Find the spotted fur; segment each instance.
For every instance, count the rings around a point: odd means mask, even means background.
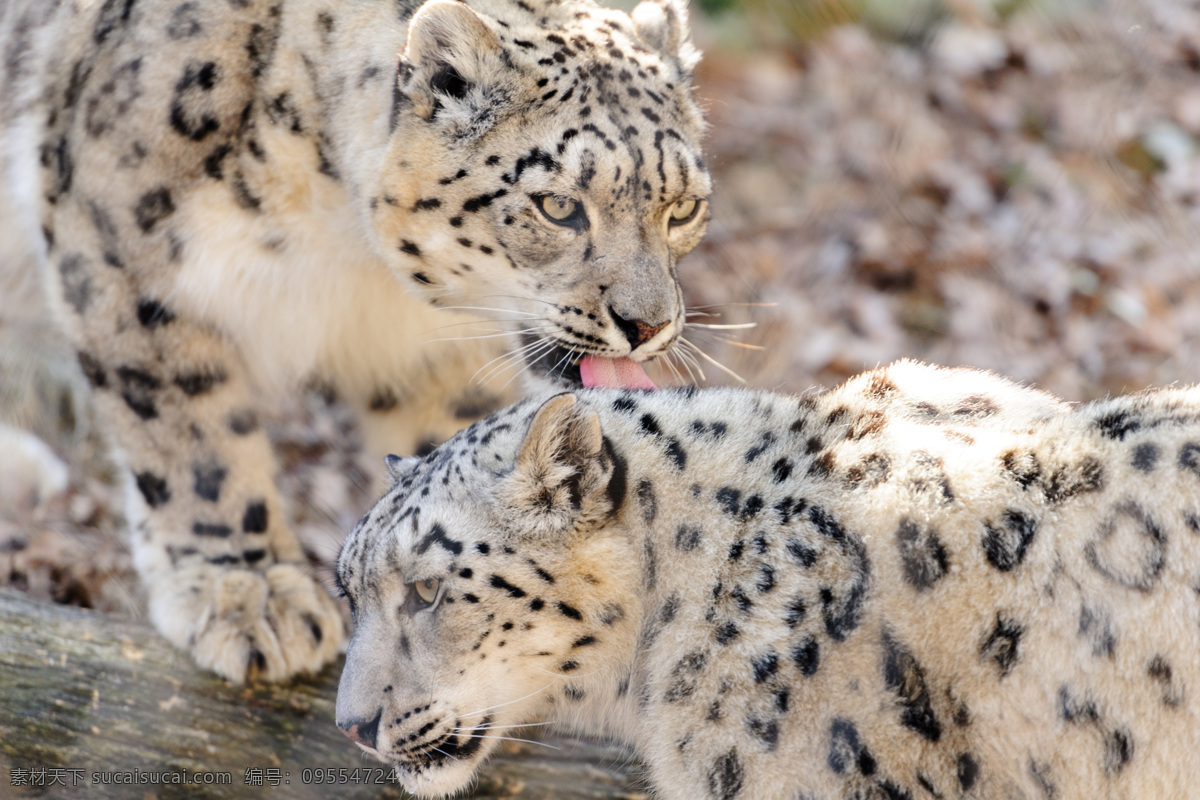
[[[274,486],[275,463],[262,426],[270,401],[307,385],[327,387],[361,412],[370,440],[389,452],[418,452],[503,403],[503,397],[468,383],[503,347],[536,344],[524,352],[536,385],[575,383],[582,354],[654,358],[675,344],[684,318],[675,265],[705,230],[709,181],[697,144],[704,127],[689,85],[695,58],[680,0],[651,0],[628,15],[581,0],[213,0],[8,1],[0,5],[0,209],[0,236],[13,253],[26,243],[43,264],[52,314],[70,339],[128,473],[136,560],[149,588],[151,616],[164,634],[232,681],[254,673],[273,679],[321,666],[336,654],[344,636],[337,608],[311,578]],[[480,306],[511,339],[487,338],[462,310]],[[555,221],[546,211],[550,202],[579,212]]]
[[[736,390],[633,392],[589,391],[525,401],[472,426],[423,459],[393,462],[394,485],[347,539],[337,569],[357,618],[338,697],[338,722],[362,747],[396,767],[407,788],[430,798],[459,790],[510,727],[542,718],[615,736],[633,745],[659,799],[794,800],[801,798],[1173,798],[1191,796],[1200,753],[1200,389],[1166,389],[1074,407],[989,374],[902,362],[858,377],[829,392],[796,397]],[[433,604],[413,600],[418,581],[434,581],[440,593]]]

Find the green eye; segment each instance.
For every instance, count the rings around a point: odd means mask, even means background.
[[[696,216],[701,204],[700,201],[693,199],[678,201],[671,207],[670,214],[669,224],[673,226],[681,225],[689,221]]]
[[[553,222],[561,224],[572,220],[580,210],[579,203],[574,200],[547,195],[537,199],[537,204],[544,215]]]
[[[440,588],[440,580],[436,579],[430,579],[413,584],[412,586],[418,598],[426,605],[432,605],[438,596]]]

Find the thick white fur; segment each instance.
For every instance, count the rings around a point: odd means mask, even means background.
[[[359,622],[338,696],[338,724],[382,718],[372,749],[419,795],[437,797],[460,789],[496,741],[486,732],[542,718],[615,736],[634,746],[662,800],[939,797],[1175,800],[1192,795],[1200,750],[1200,389],[1172,388],[1075,407],[989,374],[902,362],[858,377],[827,393],[799,398],[736,390],[578,393],[576,402],[530,400],[478,423],[417,464],[397,465],[396,484],[349,538],[339,560],[339,577],[356,606]],[[597,455],[554,446],[587,419],[596,420],[610,447]],[[583,455],[584,470],[604,478],[572,505],[562,467]],[[410,601],[413,581],[439,581],[442,597],[432,609]],[[543,522],[572,516],[575,524],[559,537],[546,537]],[[625,492],[610,489],[622,473]]]

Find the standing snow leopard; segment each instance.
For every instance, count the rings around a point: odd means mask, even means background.
[[[345,541],[337,575],[356,620],[337,699],[337,723],[353,741],[395,767],[405,787],[425,798],[459,791],[498,743],[539,718],[612,735],[635,747],[658,800],[1174,800],[1195,796],[1200,764],[1200,388],[1171,388],[1074,407],[986,373],[903,362],[856,377],[827,393],[796,397],[729,389],[642,392],[597,390],[529,399],[469,427],[423,459],[393,460],[394,485]]]
[[[319,667],[335,656],[345,636],[337,607],[311,576],[272,481],[277,468],[262,426],[265,399],[319,380],[363,412],[368,441],[402,453],[443,438],[503,400],[471,388],[469,378],[503,348],[486,337],[438,343],[471,306],[499,314],[537,381],[579,382],[581,358],[642,361],[666,353],[679,338],[684,313],[675,265],[704,234],[710,182],[698,148],[704,125],[689,84],[695,60],[681,0],[648,0],[628,15],[581,0],[97,0],[10,0],[0,6],[0,194],[6,248],[23,241],[40,254],[54,317],[68,335],[127,474],[135,560],[148,588],[150,614],[159,630],[203,665],[238,683],[253,674],[272,680]]]

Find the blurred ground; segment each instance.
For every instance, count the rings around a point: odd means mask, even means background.
[[[697,78],[712,126],[708,150],[717,185],[708,240],[680,266],[686,288],[696,324],[758,323],[753,331],[689,328],[688,338],[755,387],[800,391],[903,356],[990,368],[1077,401],[1200,377],[1200,256],[1196,247],[1200,215],[1200,9],[1173,2],[1050,4],[1032,2],[844,0],[708,0],[706,7],[726,11],[696,21],[706,56]],[[119,494],[72,360],[46,331],[33,289],[0,274],[0,449],[21,455],[17,472],[0,478],[0,581],[45,598],[140,615],[138,591],[121,534]],[[345,410],[308,396],[275,427],[296,525],[317,559],[328,558],[367,502],[354,426]],[[701,359],[709,383],[729,383],[733,378]],[[59,458],[39,447],[24,432],[34,432]],[[723,343],[726,338],[763,348],[755,350]],[[61,491],[61,465],[66,464],[69,486]]]
[[[1077,401],[1200,376],[1200,353],[1190,346],[1200,333],[1200,256],[1196,254],[1200,169],[1194,137],[1200,132],[1200,14],[1179,4],[1143,2],[1046,13],[1035,4],[1006,18],[972,6],[926,30],[893,35],[860,25],[832,28],[815,41],[765,53],[710,51],[699,79],[710,105],[712,164],[717,174],[714,219],[706,244],[683,270],[693,303],[776,302],[774,309],[723,310],[727,318],[754,318],[761,326],[744,340],[766,346],[764,354],[712,350],[754,385],[796,389],[833,380],[900,356],[990,368]],[[780,0],[759,1],[783,9]]]

